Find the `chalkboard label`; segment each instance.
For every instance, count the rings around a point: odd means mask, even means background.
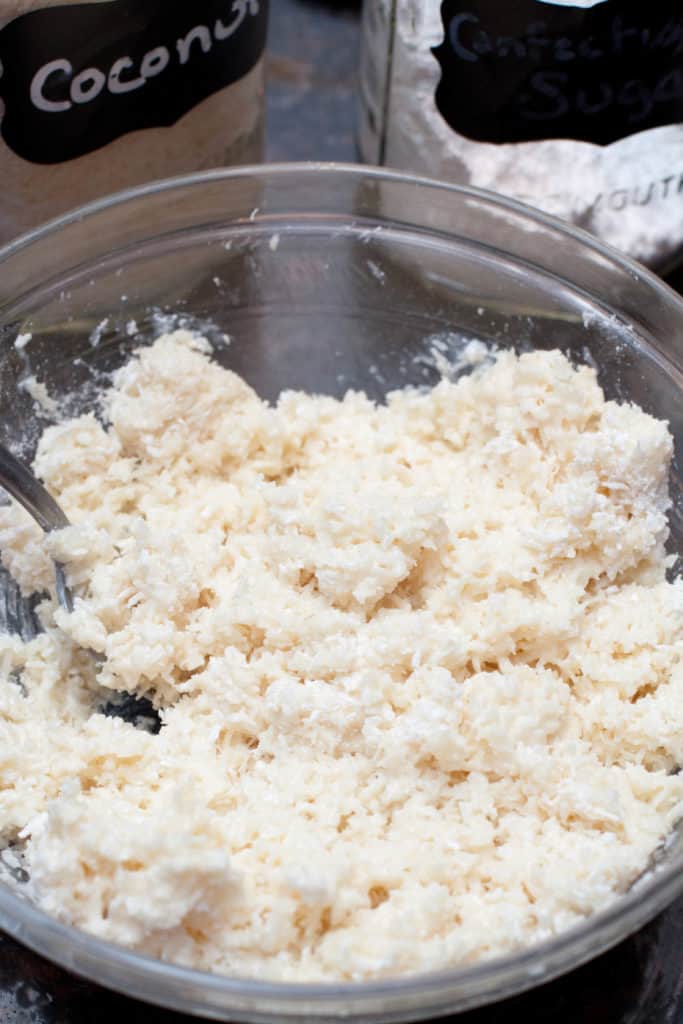
[[[5,107],[0,132],[6,144],[21,158],[39,164],[53,164],[75,159],[135,130],[171,125],[207,97],[244,77],[255,65],[264,51],[267,20],[267,0],[112,0],[106,3],[86,3],[37,9],[12,20],[0,30],[0,99]]]
[[[433,52],[443,71],[435,97],[438,110],[455,131],[473,140],[492,143],[515,143],[554,138],[575,139],[603,145],[656,126],[683,122],[683,11],[679,0],[607,0],[590,7],[561,5],[535,0],[444,0],[441,9],[445,40]]]

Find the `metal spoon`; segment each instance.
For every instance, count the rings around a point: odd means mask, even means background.
[[[0,443],[0,485],[20,503],[46,533],[63,528],[70,525],[69,521],[61,508],[30,470]],[[66,582],[63,566],[55,561],[56,590],[59,603],[68,612],[73,612],[73,599]]]
[[[0,443],[0,485],[24,507],[46,533],[69,526],[69,521],[61,508],[30,470]],[[97,709],[106,715],[120,718],[136,727],[157,734],[161,728],[161,720],[158,713],[147,698],[99,687],[103,698]],[[73,598],[66,583],[63,566],[55,560],[56,591],[60,605],[68,612],[73,612]],[[103,659],[102,655],[91,651],[94,668],[98,669]],[[30,638],[32,631],[28,636],[19,627],[18,632],[26,639]],[[0,608],[0,622],[2,617]]]

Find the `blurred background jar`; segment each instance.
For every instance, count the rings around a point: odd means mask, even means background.
[[[366,0],[364,11],[359,143],[364,160],[493,190],[538,207],[586,229],[663,273],[681,258],[683,236],[683,4],[667,0],[514,0]]]
[[[256,162],[262,158],[264,109],[263,75],[268,9],[268,0],[0,0],[0,243],[93,198],[154,179],[229,164]]]

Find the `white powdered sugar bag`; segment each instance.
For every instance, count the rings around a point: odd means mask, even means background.
[[[518,199],[565,219],[663,272],[674,263],[683,243],[683,8],[670,0],[654,0],[646,5],[629,0],[476,0],[366,0],[359,140],[363,159],[488,189]]]

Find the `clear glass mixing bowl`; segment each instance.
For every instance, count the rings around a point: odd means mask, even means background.
[[[378,399],[397,385],[435,383],[439,372],[427,355],[437,334],[452,353],[473,336],[500,346],[563,348],[577,360],[595,363],[608,397],[634,401],[670,423],[677,450],[672,475],[671,550],[682,552],[681,456],[683,451],[683,302],[656,278],[586,235],[520,205],[476,191],[366,168],[293,164],[210,173],[155,184],[90,205],[0,250],[0,439],[28,458],[44,425],[18,382],[31,371],[55,394],[70,394],[69,407],[76,413],[91,407],[98,372],[119,366],[134,344],[132,323],[150,338],[170,313],[203,325],[210,335],[230,334],[230,344],[217,346],[218,357],[269,399],[289,387],[339,395],[352,386]],[[209,975],[154,961],[58,924],[0,884],[0,926],[33,949],[90,979],[148,1001],[219,1019],[274,1022],[289,1018],[403,1020],[434,1016],[502,998],[553,977],[598,954],[644,924],[683,890],[683,829],[659,856],[657,866],[607,911],[542,946],[474,967],[374,983],[334,985],[271,984]],[[13,346],[17,333],[34,335],[26,350]]]

